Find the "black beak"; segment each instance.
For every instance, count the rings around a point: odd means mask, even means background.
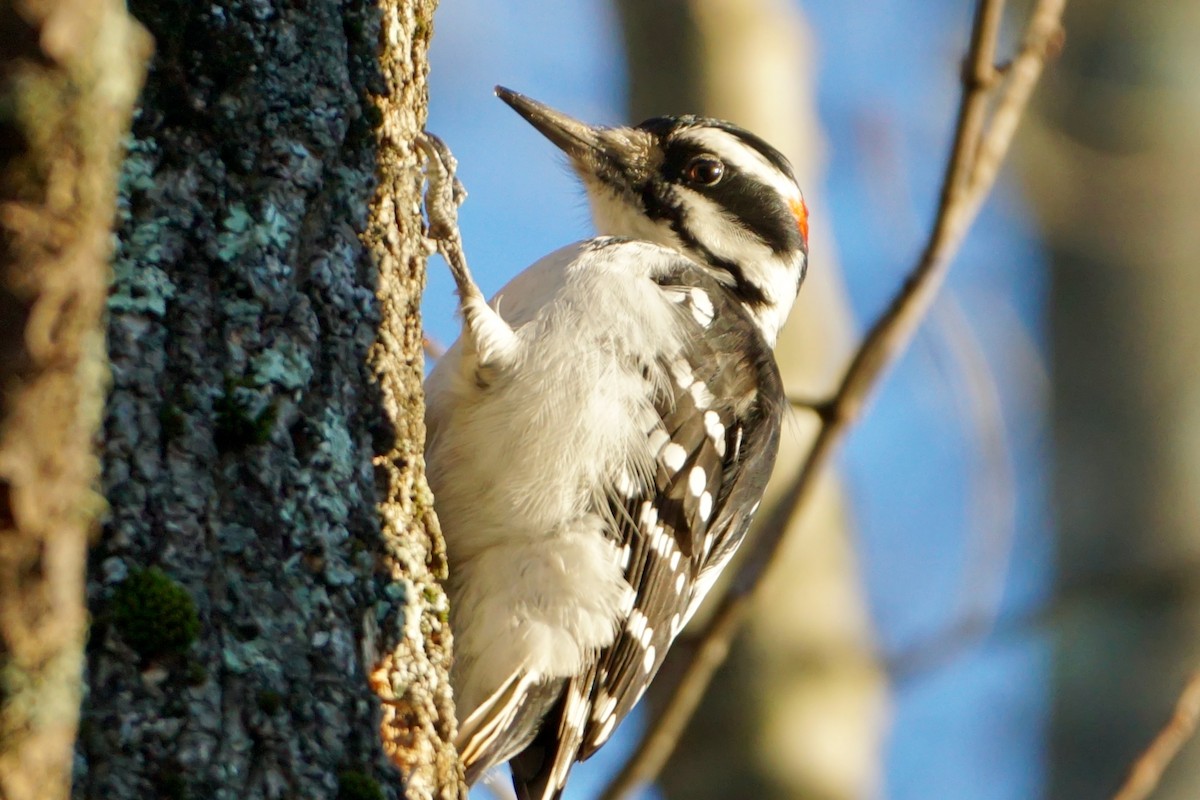
[[[496,86],[495,94],[568,155],[574,159],[587,160],[603,147],[601,130],[566,115],[544,104],[501,86]]]
[[[498,85],[494,93],[571,158],[577,169],[596,176],[610,179],[619,174],[627,176],[637,171],[637,166],[645,157],[645,134],[630,128],[612,128],[588,125],[531,98]]]

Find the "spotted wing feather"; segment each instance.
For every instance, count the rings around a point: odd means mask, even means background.
[[[573,763],[587,758],[604,743],[642,695],[662,663],[669,646],[711,585],[712,570],[721,568],[743,538],[774,463],[784,402],[782,385],[772,355],[743,310],[719,284],[692,271],[665,282],[663,288],[695,326],[708,329],[695,338],[684,359],[661,365],[669,376],[668,386],[656,398],[659,421],[646,435],[656,455],[653,479],[638,487],[613,487],[608,497],[618,539],[629,551],[625,578],[637,593],[634,605],[614,639],[584,674],[568,682],[558,706],[546,719],[536,741],[511,763],[520,798],[556,798]]]

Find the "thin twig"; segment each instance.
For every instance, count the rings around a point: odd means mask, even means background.
[[[1191,676],[1178,700],[1172,717],[1147,748],[1134,763],[1126,781],[1115,796],[1113,800],[1146,800],[1158,785],[1164,772],[1183,746],[1192,736],[1200,719],[1200,670]]]
[[[763,524],[739,571],[699,637],[689,664],[676,681],[669,698],[652,720],[634,754],[602,794],[603,800],[618,800],[639,785],[653,780],[668,758],[718,666],[722,661],[751,597],[778,553],[788,521],[805,508],[820,474],[839,440],[857,419],[882,374],[906,348],[941,285],[951,261],[991,187],[1048,53],[1061,43],[1061,17],[1066,0],[1038,0],[1026,27],[1020,51],[1002,75],[994,64],[1003,0],[979,0],[975,15],[953,148],[945,173],[936,220],[923,253],[891,305],[871,328],[855,355],[833,400],[822,408],[820,429],[801,468]],[[1001,92],[990,119],[987,111],[997,88]]]

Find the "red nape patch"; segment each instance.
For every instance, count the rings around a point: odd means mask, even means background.
[[[809,235],[808,214],[807,207],[803,198],[797,198],[789,201],[790,208],[796,220],[797,226],[807,249]]]

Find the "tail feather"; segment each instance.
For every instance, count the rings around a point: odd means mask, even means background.
[[[537,734],[539,722],[545,713],[557,702],[565,683],[564,679],[545,679],[536,673],[522,672],[514,674],[460,723],[456,746],[465,769],[467,785],[475,784],[489,769],[507,761],[527,747]]]
[[[569,682],[543,720],[542,725],[530,743],[519,753],[510,759],[514,786],[519,800],[559,800],[571,769],[579,759],[579,753],[592,705],[590,693],[594,667],[586,674]]]

